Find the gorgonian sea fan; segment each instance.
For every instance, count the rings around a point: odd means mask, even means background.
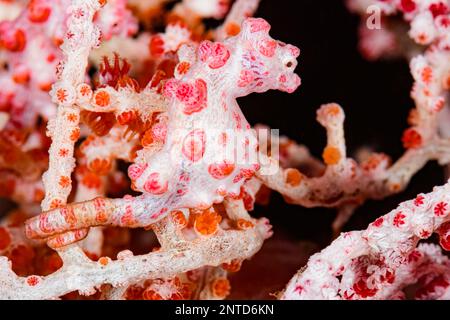
[[[266,203],[271,190],[278,192],[292,205],[334,208],[339,212],[332,226],[337,236],[354,211],[368,199],[381,199],[404,190],[413,176],[431,159],[444,166],[450,162],[450,146],[445,125],[448,91],[450,87],[450,2],[442,0],[347,1],[349,9],[362,15],[360,50],[367,59],[401,55],[409,59],[414,83],[411,94],[416,106],[408,119],[410,125],[401,138],[406,152],[394,162],[385,154],[368,152],[356,160],[348,157],[344,134],[344,111],[336,102],[323,105],[317,110],[317,120],[326,130],[327,142],[319,161],[304,147],[285,137],[272,136],[266,127],[249,125],[236,99],[255,93],[277,90],[292,94],[302,82],[295,72],[301,50],[271,37],[269,22],[254,16],[259,0],[184,0],[167,7],[167,1],[101,0],[35,0],[0,2],[0,195],[17,204],[0,221],[0,299],[25,299],[82,298],[95,299],[224,299],[232,292],[228,274],[238,272],[243,262],[254,256],[273,233],[268,219],[251,217],[255,202]],[[437,244],[418,244],[437,232],[443,250],[450,250],[448,183],[405,203],[371,223],[365,231],[344,232],[323,251],[316,253],[277,296],[283,299],[404,299],[404,288],[419,281],[416,297],[422,299],[450,298],[449,262]],[[381,29],[371,31],[365,23],[374,5],[379,9]],[[210,27],[209,19],[220,20],[217,28]]]

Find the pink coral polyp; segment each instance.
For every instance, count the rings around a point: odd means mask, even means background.
[[[253,33],[259,32],[261,31],[268,32],[270,29],[270,24],[266,21],[263,19],[253,19],[251,20],[250,21],[250,32]]]
[[[217,69],[223,67],[226,63],[230,57],[230,53],[228,49],[224,44],[220,43],[213,43],[209,41],[203,41],[199,46],[198,50],[199,52],[199,57],[201,61],[206,62],[211,69]]]
[[[152,194],[156,195],[160,195],[166,192],[168,188],[168,182],[163,180],[160,175],[159,173],[151,173],[147,179],[144,185],[144,190],[149,193]]]
[[[216,179],[220,180],[225,178],[229,176],[233,171],[235,167],[235,166],[232,162],[228,161],[224,161],[222,162],[217,164],[215,163],[208,166],[208,171],[211,176]]]
[[[128,176],[133,180],[137,180],[142,174],[145,170],[147,166],[146,164],[133,164],[128,167]]]
[[[174,97],[181,102],[181,106],[183,111],[186,115],[190,115],[194,113],[199,112],[203,109],[207,107],[207,85],[205,81],[201,79],[197,79],[192,83],[184,82],[174,79],[170,79],[165,85],[164,93],[168,97]]]
[[[267,39],[263,39],[259,44],[259,49],[260,53],[267,57],[272,57],[274,56],[277,45],[277,42],[273,40]]]

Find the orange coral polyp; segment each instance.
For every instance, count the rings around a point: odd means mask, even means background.
[[[109,93],[104,90],[100,90],[96,92],[95,91],[94,98],[95,104],[100,107],[106,107],[110,105],[111,98],[110,97]]]
[[[179,210],[176,210],[171,212],[171,216],[173,220],[179,228],[183,228],[187,226],[188,222],[183,212]]]
[[[416,130],[412,128],[408,128],[410,129],[405,130],[402,137],[402,141],[403,145],[406,149],[417,148],[421,146],[422,144],[422,137],[420,133]]]
[[[250,229],[254,227],[254,224],[250,221],[242,218],[237,220],[236,224],[239,229],[244,230]]]
[[[68,94],[67,96],[67,91],[65,89],[61,88],[56,91],[56,95],[58,102],[63,103],[67,100]]]
[[[21,72],[23,73],[18,73],[13,75],[13,80],[18,84],[25,84],[29,82],[30,78],[30,74],[27,72]]]
[[[325,163],[328,165],[334,165],[338,163],[341,159],[341,154],[338,148],[331,146],[327,146],[324,150],[322,155]]]
[[[240,269],[242,265],[242,261],[238,259],[234,259],[227,263],[224,263],[221,265],[223,269],[229,272],[238,272]]]
[[[301,182],[303,178],[303,176],[298,169],[288,169],[286,173],[286,183],[293,187],[298,186]]]
[[[106,175],[111,170],[112,164],[110,159],[98,158],[96,158],[89,162],[88,167],[91,171],[97,174],[102,175]]]
[[[13,52],[20,52],[24,50],[27,42],[25,32],[21,29],[17,29],[12,37],[12,39],[7,39],[10,41],[2,41],[0,44],[3,44],[4,47],[9,50]]]
[[[160,295],[153,290],[149,288],[148,288],[144,290],[142,294],[142,299],[145,300],[164,300],[161,295]]]
[[[62,206],[63,202],[62,203],[61,199],[53,199],[52,201],[51,199],[50,205],[50,209],[55,209],[61,206]]]
[[[198,234],[205,236],[209,236],[215,233],[218,229],[219,224],[221,220],[221,216],[217,214],[214,210],[205,210],[204,212],[198,215],[195,219],[194,227]]]
[[[28,17],[31,22],[38,23],[42,23],[48,20],[49,17],[51,13],[51,8],[42,4],[38,4],[36,3],[40,1],[33,0],[29,3],[28,8]]]
[[[118,124],[124,125],[128,124],[130,122],[135,119],[136,115],[134,111],[132,110],[128,111],[127,111],[120,113],[117,117],[117,121],[120,123]]]
[[[65,176],[61,176],[59,181],[59,185],[63,188],[66,188],[70,186],[71,182],[71,181],[70,177]]]
[[[230,36],[236,36],[240,31],[240,26],[237,24],[233,22],[229,22],[225,27],[225,32]]]
[[[211,286],[212,291],[215,296],[219,298],[224,298],[229,295],[231,288],[231,286],[229,280],[225,278],[219,278],[214,281]]]
[[[108,265],[111,259],[108,257],[100,257],[98,260],[99,263],[103,266],[104,266]]]
[[[325,110],[325,113],[331,116],[336,116],[340,114],[341,112],[341,108],[336,104],[329,104]]]
[[[189,71],[190,67],[190,63],[185,61],[183,61],[178,64],[176,68],[178,73],[178,74],[182,75],[187,73]]]
[[[153,144],[154,140],[153,138],[153,134],[151,130],[147,130],[144,134],[142,138],[141,139],[141,143],[143,147],[147,147]]]
[[[83,176],[81,180],[81,183],[87,187],[93,189],[97,189],[101,187],[101,182],[102,184],[100,177],[96,174],[92,172],[86,172]]]

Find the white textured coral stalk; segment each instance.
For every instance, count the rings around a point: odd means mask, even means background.
[[[258,221],[255,227],[244,231],[231,230],[227,231],[220,231],[217,235],[192,241],[183,241],[166,251],[149,253],[141,256],[123,255],[123,259],[114,260],[106,263],[94,262],[81,253],[68,256],[62,268],[50,275],[45,277],[32,276],[26,277],[18,277],[10,268],[10,262],[4,257],[0,257],[0,299],[51,299],[77,290],[85,294],[90,294],[103,284],[111,284],[115,286],[127,286],[128,284],[151,278],[169,278],[183,272],[196,269],[206,265],[217,266],[231,259],[245,259],[250,257],[260,249],[264,239],[270,235],[266,219]]]
[[[53,86],[51,94],[54,102],[58,104],[57,117],[49,122],[48,133],[52,140],[52,144],[49,151],[50,155],[49,170],[42,176],[45,188],[45,197],[42,203],[42,208],[46,210],[64,205],[71,190],[71,174],[75,165],[75,160],[73,156],[75,143],[78,139],[80,134],[79,122],[80,118],[79,106],[75,105],[76,95],[76,88],[84,81],[89,53],[93,47],[98,45],[100,40],[100,30],[94,26],[92,21],[95,13],[101,8],[98,0],[79,1],[74,0],[70,9],[71,13],[67,22],[68,26],[62,47],[66,59],[60,66],[59,79]]]

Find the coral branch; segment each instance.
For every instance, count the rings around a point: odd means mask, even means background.
[[[287,299],[388,299],[394,296],[407,285],[418,279],[418,275],[407,271],[415,267],[410,265],[415,260],[418,253],[414,251],[420,239],[428,239],[434,231],[441,235],[441,244],[445,250],[449,250],[447,234],[450,212],[447,207],[450,200],[449,196],[450,182],[443,186],[434,188],[433,192],[426,194],[419,194],[415,199],[403,203],[389,213],[377,219],[364,231],[355,231],[344,233],[329,246],[321,252],[311,257],[306,267],[298,272],[290,282],[281,297]],[[448,265],[448,259],[444,259],[444,263]],[[433,254],[433,259],[438,256]]]
[[[39,277],[36,285],[30,286],[28,278],[17,277],[10,269],[9,262],[3,256],[0,261],[1,266],[0,295],[1,299],[47,299],[60,296],[66,293],[77,290],[88,294],[96,287],[106,283],[116,286],[123,286],[129,283],[151,278],[168,277],[174,276],[179,273],[198,268],[204,265],[216,266],[231,259],[246,259],[258,251],[264,239],[268,237],[266,220],[264,219],[258,222],[254,228],[243,231],[232,230],[219,232],[215,237],[209,237],[183,243],[178,247],[162,252],[156,252],[141,256],[132,256],[122,260],[111,261],[106,265],[91,261],[83,255],[70,256],[70,260],[65,260],[63,268],[46,277]],[[217,246],[221,246],[221,250],[216,250]]]
[[[248,17],[253,16],[259,6],[260,0],[236,0],[233,4],[230,11],[227,15],[225,20],[222,26],[218,28],[215,32],[215,39],[218,41],[222,41],[228,37],[236,35],[240,32],[240,27],[243,21]]]
[[[50,156],[49,170],[42,176],[45,188],[45,197],[42,204],[44,210],[64,205],[71,190],[71,174],[75,165],[75,161],[73,157],[74,149],[74,143],[78,140],[80,132],[79,124],[80,112],[79,107],[75,105],[76,89],[84,80],[89,53],[93,47],[98,45],[100,40],[100,32],[92,22],[94,15],[100,7],[98,0],[80,1],[74,0],[71,10],[71,15],[67,21],[68,29],[65,35],[64,42],[61,48],[66,56],[65,61],[61,68],[59,79],[54,85],[51,92],[54,102],[58,104],[57,118],[50,121],[48,129],[52,142],[49,152]],[[67,150],[67,154],[63,156],[59,153],[61,149]]]

